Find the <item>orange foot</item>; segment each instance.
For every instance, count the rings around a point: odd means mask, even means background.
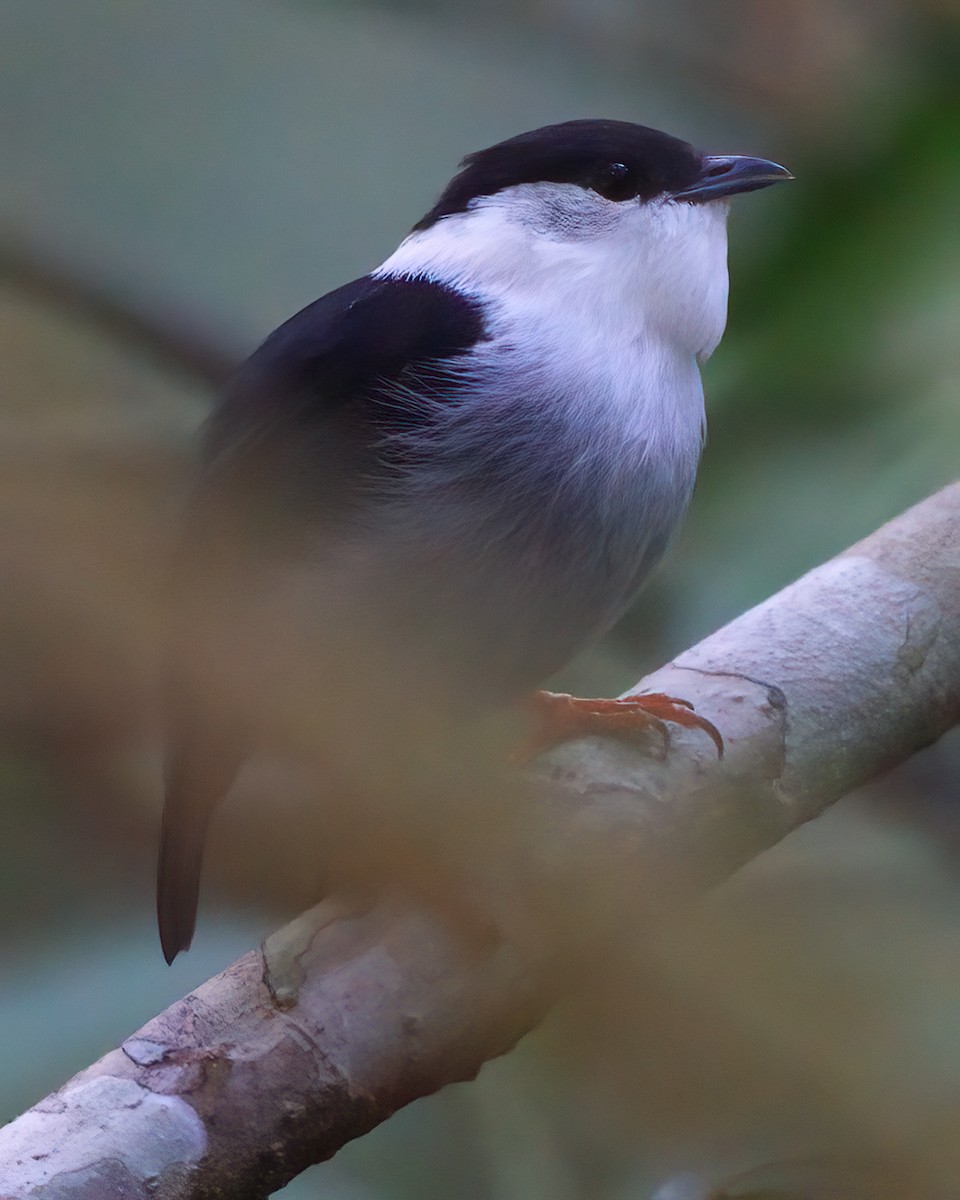
[[[525,762],[557,744],[577,738],[592,736],[629,736],[638,732],[655,731],[663,740],[664,748],[669,746],[670,738],[667,723],[704,730],[716,747],[719,759],[723,757],[724,745],[720,732],[710,721],[694,712],[692,703],[660,693],[634,694],[619,699],[605,698],[578,698],[568,694],[537,691],[530,697],[529,704],[540,719],[540,728],[512,757],[514,762]]]

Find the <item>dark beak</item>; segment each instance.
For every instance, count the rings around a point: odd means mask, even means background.
[[[674,193],[674,198],[697,202],[709,201],[764,188],[781,181],[795,178],[789,170],[769,160],[745,156],[703,156],[701,174],[693,184]]]

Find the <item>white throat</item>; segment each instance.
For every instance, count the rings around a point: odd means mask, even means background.
[[[726,227],[728,204],[721,202],[697,205],[669,200],[613,204],[586,190],[566,185],[537,183],[507,189],[408,237],[374,274],[432,278],[484,299],[503,302],[515,311],[526,310],[534,322],[549,315],[582,337],[607,336],[622,344],[651,339],[703,362],[716,347],[725,326],[728,289]]]

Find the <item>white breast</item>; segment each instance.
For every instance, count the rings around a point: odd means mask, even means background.
[[[440,436],[434,435],[411,484],[416,494],[402,521],[419,523],[418,540],[441,540],[463,560],[450,572],[504,611],[502,626],[519,640],[540,637],[547,621],[555,632],[549,650],[562,659],[616,620],[677,527],[692,490],[702,441],[704,410],[698,363],[713,350],[722,332],[726,309],[725,206],[661,203],[612,205],[579,188],[539,184],[516,187],[407,239],[376,273],[429,277],[472,294],[485,305],[490,338],[469,355],[465,368],[475,383],[449,413],[440,414]]]

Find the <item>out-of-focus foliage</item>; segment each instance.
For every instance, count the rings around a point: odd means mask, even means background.
[[[729,333],[706,373],[711,433],[687,530],[640,604],[609,640],[567,673],[578,687],[617,688],[956,475],[960,441],[960,15],[948,0],[806,0],[654,3],[650,0],[369,0],[172,0],[162,5],[0,0],[4,48],[0,221],[4,239],[129,304],[173,317],[201,342],[241,350],[299,306],[380,260],[429,204],[463,153],[536,124],[590,114],[632,118],[676,132],[714,151],[767,153],[792,167],[797,183],[737,202],[731,223],[732,300]],[[956,797],[960,758],[955,739],[757,861],[701,911],[647,938],[516,1055],[487,1067],[478,1082],[415,1106],[290,1189],[298,1197],[636,1197],[683,1170],[717,1182],[765,1161],[844,1151],[911,1170],[932,1194],[954,1168],[960,1068]],[[165,971],[151,925],[158,751],[152,718],[160,571],[195,429],[208,399],[194,381],[135,350],[97,322],[24,287],[21,277],[0,292],[0,650],[2,983],[3,1115],[11,1117],[311,897],[311,848],[293,803],[259,812],[255,790],[218,820],[196,948]]]

